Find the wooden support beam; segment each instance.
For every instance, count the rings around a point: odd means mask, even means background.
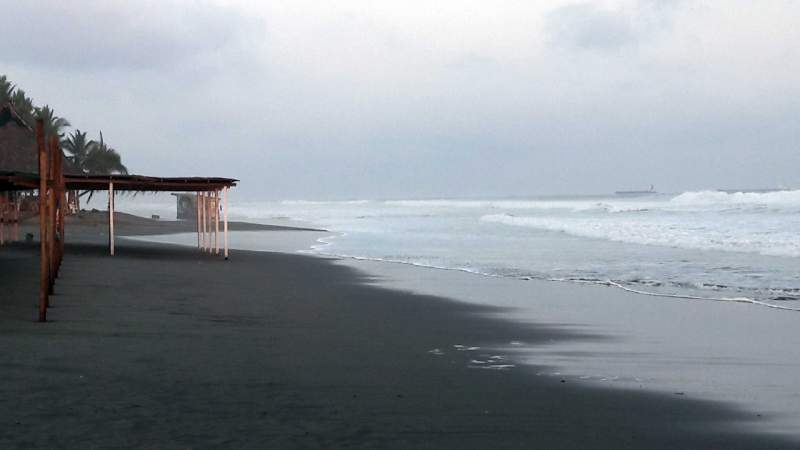
[[[6,205],[7,203],[6,194],[0,194],[0,246],[5,245],[5,224],[6,220],[5,218],[7,206]]]
[[[204,205],[204,216],[205,220],[204,223],[204,227],[206,234],[206,252],[209,253],[211,252],[212,241],[211,236],[212,230],[211,230],[210,207],[211,200],[209,192],[205,192],[204,195],[205,200]]]
[[[58,263],[57,258],[56,225],[57,212],[56,210],[57,174],[59,161],[60,161],[57,136],[50,136],[49,143],[48,200],[47,198],[48,212],[48,250],[49,254],[48,258],[50,263],[49,270],[50,277],[49,282],[49,294],[53,295],[55,282],[57,275],[57,267]],[[48,307],[49,305],[49,296],[48,298]]]
[[[196,201],[195,205],[197,222],[197,246],[199,250],[201,248],[200,235],[200,230],[201,226],[200,221],[200,192],[196,193]]]
[[[48,263],[49,263],[48,270],[49,275],[48,280],[48,292],[51,296],[54,292],[55,274],[55,200],[54,190],[51,186],[47,191],[47,241]],[[53,164],[53,159],[51,158],[49,163],[52,167]],[[51,178],[48,183],[49,184],[53,183]],[[49,305],[49,298],[48,296],[48,307]],[[49,153],[52,157],[52,152]]]
[[[229,188],[225,187],[223,191],[224,201],[223,207],[224,219],[224,254],[225,260],[228,260],[229,256],[228,226],[228,192]]]
[[[65,242],[65,223],[68,204],[67,193],[64,182],[62,164],[59,165],[60,177],[60,189],[59,212],[59,271],[63,262]]]
[[[114,257],[115,251],[114,221],[114,201],[115,197],[114,190],[114,183],[110,181],[109,186],[108,197],[109,207],[109,245],[110,255]]]
[[[203,192],[203,232],[205,237],[206,245],[205,244],[206,253],[211,253],[211,227],[208,225],[211,223],[208,219],[208,202],[209,204],[208,192]]]
[[[200,243],[201,241],[200,250],[202,251],[206,251],[206,192],[200,192],[200,204],[196,207],[200,208]]]
[[[220,251],[219,242],[218,243],[219,226],[220,198],[219,191],[214,191],[214,213],[215,227],[214,236],[215,254],[219,255]]]
[[[20,201],[18,195],[14,202],[14,240],[19,242],[20,238],[19,232],[20,210],[21,206]]]
[[[40,241],[40,282],[39,303],[38,318],[39,322],[46,322],[48,282],[48,269],[46,235],[47,237],[46,220],[47,166],[47,156],[43,121],[39,118],[36,125],[36,136],[38,149],[39,167],[39,209]]]
[[[59,189],[58,206],[58,232],[59,236],[58,245],[58,259],[57,274],[60,273],[60,268],[63,262],[65,241],[65,222],[67,202],[65,185],[64,184],[62,159],[59,157],[59,178],[58,185]],[[61,152],[59,151],[59,156]]]

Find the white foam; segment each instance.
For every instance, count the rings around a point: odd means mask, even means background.
[[[650,289],[640,278],[656,280],[653,290],[695,293],[706,290],[711,295],[735,297],[742,296],[769,299],[782,296],[786,287],[789,297],[794,295],[790,268],[798,263],[794,260],[756,259],[752,268],[742,253],[795,258],[800,257],[800,190],[763,193],[730,193],[711,191],[685,192],[673,197],[665,195],[630,198],[618,197],[492,200],[356,200],[334,201],[292,200],[280,202],[237,203],[232,209],[233,216],[263,219],[288,216],[334,232],[316,242],[310,252],[318,255],[396,263],[466,272],[493,277],[512,277],[524,279],[560,279],[564,281],[597,283],[609,278],[627,287]],[[667,261],[663,270],[650,264],[645,271],[638,270],[636,258],[652,251],[659,255],[682,255],[681,251],[624,246],[617,248],[634,251],[630,271],[623,265],[596,268],[589,263],[579,267],[570,263],[571,254],[565,255],[566,260],[555,259],[552,266],[528,260],[515,249],[506,255],[499,252],[516,240],[524,248],[529,234],[532,242],[544,242],[544,254],[554,251],[549,246],[562,242],[572,251],[578,245],[612,250],[617,246],[604,241],[692,250],[685,258],[700,256],[700,264]],[[598,240],[594,242],[525,230],[525,227]],[[473,246],[490,245],[499,244],[483,254],[472,250]],[[699,254],[696,250],[727,251],[733,255]],[[715,278],[714,257],[719,259],[719,278]],[[768,272],[774,265],[783,272]]]
[[[386,201],[382,204],[397,207],[427,209],[438,210],[455,209],[526,210],[536,210],[551,211],[555,210],[574,211],[602,211],[613,212],[638,211],[661,207],[668,203],[664,201],[643,201],[631,199],[621,199],[617,201],[585,199],[581,200],[453,200],[402,200]]]
[[[724,302],[743,303],[781,310],[800,312],[800,308],[793,308],[769,303],[745,297],[708,297],[680,294],[657,293],[636,289],[608,280],[605,284],[622,289],[629,292],[644,295],[669,298],[710,301]]]
[[[713,218],[706,221],[694,219],[660,217],[646,218],[620,218],[532,216],[516,216],[508,214],[489,214],[481,217],[480,221],[568,233],[576,236],[645,245],[653,245],[693,249],[756,253],[769,256],[800,257],[800,233],[784,230],[768,230],[765,225],[756,223],[747,228],[742,227],[734,228],[734,224],[720,223]]]
[[[686,192],[677,196],[670,201],[671,206],[684,206],[699,207],[720,206],[753,207],[787,208],[792,209],[800,209],[800,190],[789,190],[785,191],[780,191],[760,193],[748,192],[739,192],[731,193],[715,191],[706,191]]]
[[[286,205],[313,205],[317,206],[322,205],[357,205],[366,204],[370,203],[370,200],[350,200],[328,201],[306,200],[282,200],[279,204]]]

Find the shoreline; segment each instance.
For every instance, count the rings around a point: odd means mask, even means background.
[[[613,337],[613,344],[591,344],[597,354],[616,355],[609,361],[583,357],[571,357],[570,353],[587,354],[589,346],[579,344],[560,344],[545,352],[523,345],[504,348],[518,356],[516,363],[533,367],[544,362],[552,369],[535,371],[537,376],[571,377],[574,381],[601,387],[642,390],[729,403],[752,413],[756,417],[770,417],[769,422],[758,426],[758,430],[797,436],[795,425],[800,418],[800,412],[791,399],[786,401],[786,393],[796,391],[798,384],[787,378],[800,355],[796,351],[783,355],[777,355],[794,336],[785,332],[793,327],[792,319],[783,315],[777,325],[768,310],[751,313],[757,320],[749,322],[741,308],[756,306],[746,302],[715,302],[691,297],[647,294],[604,284],[565,282],[558,280],[506,277],[397,261],[349,256],[319,252],[316,243],[330,244],[324,239],[334,232],[320,234],[302,233],[300,239],[281,234],[267,240],[261,232],[238,248],[259,251],[277,251],[333,259],[335,263],[354,268],[380,280],[378,286],[453,299],[482,306],[499,306],[485,299],[499,294],[516,299],[510,303],[499,305],[514,311],[504,315],[505,320],[538,326],[566,320],[588,335],[599,329]],[[609,302],[614,310],[627,311],[638,301],[653,301],[647,314],[626,312],[642,324],[632,327],[607,318],[597,319],[598,311],[579,304],[581,310],[549,315],[548,320],[541,320],[543,312],[524,304],[531,293],[549,293],[551,303],[577,298],[591,299],[596,303]],[[737,350],[753,343],[737,342],[737,329],[707,329],[698,320],[685,317],[684,309],[708,320],[732,321],[756,334],[767,335],[773,331],[771,325],[779,326],[784,332],[778,340],[755,339],[766,347],[777,347],[776,351]],[[646,340],[673,340],[674,331],[653,333],[646,329],[664,327],[643,315],[651,315],[668,320],[696,322],[688,326],[688,334],[709,342],[704,349],[688,349],[695,344],[684,338],[672,344],[651,345]],[[755,365],[787,367],[777,373],[746,368]],[[645,359],[626,354],[654,353],[654,357]],[[175,243],[170,236],[161,236],[158,242]],[[643,370],[635,366],[643,363],[652,366],[659,367]],[[471,286],[469,290],[452,288],[464,284]],[[754,357],[755,353],[767,353],[767,358]],[[671,355],[669,363],[662,361],[666,355]],[[544,309],[563,308],[551,304]],[[663,306],[658,300],[675,303]],[[435,269],[426,276],[426,269]],[[713,366],[726,367],[715,371]],[[762,308],[775,311],[780,308]]]
[[[106,257],[98,229],[79,230],[68,236],[65,265],[54,295],[53,322],[43,326],[7,315],[11,310],[25,313],[25,277],[2,278],[3,286],[16,285],[2,309],[0,342],[11,351],[1,366],[6,394],[0,421],[6,425],[0,435],[3,447],[93,445],[180,447],[230,446],[416,447],[597,448],[791,448],[793,443],[778,436],[744,432],[741,424],[760,422],[755,416],[719,403],[650,393],[596,388],[532,376],[527,370],[477,370],[469,367],[485,348],[512,342],[589,341],[606,337],[576,333],[564,324],[529,326],[492,316],[509,312],[507,308],[478,305],[378,286],[375,275],[339,265],[335,260],[287,253],[236,251],[229,262],[199,254],[191,248],[125,240],[117,257]],[[24,243],[0,251],[0,262],[35,260]],[[438,347],[443,355],[429,353]]]

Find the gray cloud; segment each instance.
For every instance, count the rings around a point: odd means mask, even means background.
[[[3,32],[6,43],[0,57],[0,62],[73,70],[124,69],[151,69],[178,65],[199,55],[215,54],[250,33],[259,32],[255,22],[248,20],[238,11],[206,2],[179,4],[164,2],[84,1],[2,1],[0,7],[3,12]]]
[[[595,3],[571,3],[556,8],[545,15],[546,31],[552,45],[572,49],[614,51],[637,45],[654,37],[671,27],[673,14],[681,4],[681,0],[638,0],[625,8],[611,9],[599,6]]]
[[[275,198],[459,196],[610,191],[655,183],[660,190],[741,186],[800,185],[794,169],[800,162],[800,129],[796,125],[800,93],[794,74],[800,71],[800,58],[794,50],[800,33],[791,19],[800,13],[800,4],[789,2],[768,9],[744,0],[732,12],[728,2],[681,3],[652,0],[606,2],[608,9],[571,2],[537,4],[525,1],[503,1],[504,8],[482,1],[442,0],[434,12],[415,3],[348,0],[341,2],[245,2],[225,8],[212,3],[163,1],[143,7],[120,2],[43,3],[1,1],[13,44],[0,53],[0,67],[40,103],[48,103],[80,129],[95,133],[100,129],[134,172],[158,175],[218,175],[242,178],[239,195]],[[36,35],[25,29],[41,23]],[[101,17],[97,29],[87,29]]]
[[[638,36],[631,23],[630,17],[624,13],[602,9],[592,4],[585,3],[562,6],[549,13],[547,17],[547,30],[554,44],[560,46],[592,50],[615,50],[637,42]]]

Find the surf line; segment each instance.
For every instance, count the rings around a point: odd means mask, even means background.
[[[697,300],[722,302],[743,303],[770,308],[789,311],[800,312],[800,309],[777,305],[772,304],[757,300],[745,297],[707,297],[687,295],[663,293],[658,293],[640,290],[628,287],[611,280],[602,281],[597,283],[602,284],[606,284],[633,293],[650,296]]]
[[[394,260],[372,257],[331,253],[322,252],[323,248],[332,245],[331,240],[347,236],[345,232],[339,232],[329,236],[317,239],[318,245],[311,246],[310,250],[300,250],[299,253],[307,253],[336,258],[408,265],[425,268],[441,270],[461,272],[493,278],[502,278],[524,280],[540,280],[544,281],[602,285],[618,288],[625,291],[646,296],[694,300],[737,303],[741,303],[787,311],[800,312],[800,308],[793,308],[769,303],[745,297],[706,297],[681,294],[659,293],[630,288],[612,280],[581,280],[527,276],[507,276],[460,268],[437,266],[407,261]]]

